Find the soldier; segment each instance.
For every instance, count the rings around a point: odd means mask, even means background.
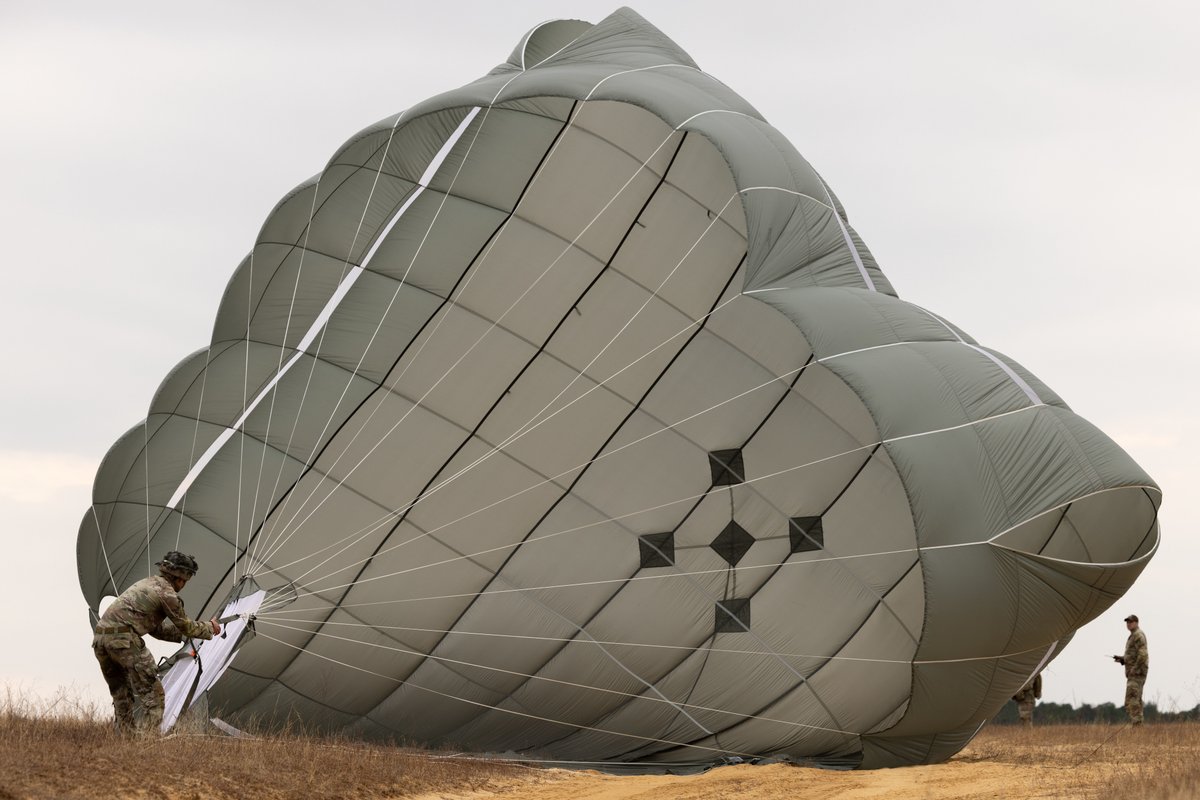
[[[1140,629],[1138,615],[1129,615],[1125,620],[1129,634],[1123,656],[1113,656],[1114,660],[1124,666],[1127,683],[1125,701],[1125,708],[1132,724],[1137,727],[1143,724],[1143,706],[1142,695],[1149,665],[1147,641],[1144,632]]]
[[[117,731],[124,733],[155,734],[161,725],[165,698],[154,659],[141,638],[145,633],[166,641],[182,642],[186,638],[210,639],[222,629],[215,618],[206,623],[193,621],[185,613],[183,603],[177,594],[199,568],[194,557],[170,550],[157,564],[161,574],[137,582],[124,591],[105,611],[95,629],[93,649],[113,699]]]
[[[1039,672],[1019,690],[1012,698],[1018,705],[1019,718],[1023,726],[1027,728],[1032,727],[1032,718],[1035,701],[1041,698],[1042,692],[1042,681],[1041,676]]]

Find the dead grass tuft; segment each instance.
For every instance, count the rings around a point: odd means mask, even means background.
[[[84,800],[119,797],[161,798],[165,800],[221,800],[250,797],[286,800],[293,798],[395,798],[442,792],[464,793],[495,788],[527,769],[512,765],[447,758],[440,754],[308,735],[295,731],[267,737],[236,739],[223,736],[191,734],[145,740],[120,737],[112,731],[111,712],[82,704],[64,692],[52,701],[36,704],[8,692],[0,702],[0,800],[35,798],[77,798]]]

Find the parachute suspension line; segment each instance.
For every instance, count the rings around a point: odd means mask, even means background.
[[[431,535],[551,483],[574,472],[646,441],[654,437],[747,396],[758,390],[781,381],[804,370],[809,365],[803,365],[764,382],[640,437],[563,471],[434,528],[413,539],[408,540],[380,551],[376,556],[389,552],[426,535]],[[299,564],[349,540],[349,546],[385,526],[411,508],[410,504],[387,514],[364,527],[308,555],[274,568],[280,570]],[[607,379],[611,380],[672,341],[692,327],[693,322]],[[695,321],[702,321],[738,298],[735,295]],[[573,401],[537,424],[542,424],[577,401]],[[474,554],[479,555],[504,549],[507,545]],[[364,563],[366,559],[348,565]]]
[[[151,535],[150,530],[150,514],[149,453],[149,446],[148,425],[150,413],[150,408],[143,423],[144,441],[144,447],[143,451],[145,498],[144,504],[146,540],[147,578],[153,574],[151,561],[150,544]]]
[[[681,330],[640,357],[597,384],[544,419],[538,421],[537,417],[562,396],[607,349],[650,303],[657,297],[663,286],[684,262],[716,223],[732,201],[738,196],[735,192],[722,208],[721,212],[714,216],[708,225],[691,246],[683,258],[653,292],[633,316],[589,363],[572,380],[569,385],[565,388],[529,421],[499,444],[492,447],[486,453],[429,489],[403,508],[385,515],[379,523],[373,523],[367,535],[382,526],[388,520],[400,517],[423,499],[432,495],[467,472],[490,458],[495,454],[560,413],[588,396],[594,391],[606,385],[611,380],[621,374],[686,332],[703,320],[737,298],[736,294],[716,308],[711,310],[699,319],[691,321]],[[315,507],[298,523],[293,527],[297,514],[284,525],[291,528],[293,533],[312,517],[320,508],[337,490],[388,438],[407,418],[414,408],[420,405],[424,400],[475,348],[532,290],[561,260],[579,240],[612,205],[655,156],[671,139],[677,131],[672,131],[655,149],[647,159],[642,162],[634,173],[571,242],[521,295],[491,325],[442,375],[425,393],[380,439],[335,485]],[[343,451],[342,455],[348,452],[358,434],[356,433]],[[315,492],[315,488],[301,506],[301,512]],[[403,375],[403,370],[389,388],[393,388]],[[362,539],[360,538],[349,543],[346,547],[350,547]],[[340,456],[330,468],[330,472],[340,460]],[[365,422],[359,429],[359,433],[367,427]],[[290,535],[278,544],[281,548]],[[357,536],[356,533],[340,541]],[[344,548],[333,555],[335,556],[347,548]],[[376,411],[382,405],[382,401],[376,407]],[[277,552],[278,546],[272,553]]]
[[[420,195],[431,181],[434,175],[444,160],[449,154],[449,152],[478,112],[481,108],[475,106],[464,121],[459,126],[435,156],[419,181],[417,187],[413,193],[402,205],[400,209],[385,226],[376,238],[375,242],[364,258],[362,263],[357,269],[361,270],[365,268],[370,259],[399,219],[416,198]],[[383,324],[391,307],[403,286],[406,279],[422,249],[428,237],[437,221],[444,206],[473,147],[485,123],[492,106],[489,104],[479,125],[455,174],[434,215],[426,229],[421,241],[393,296],[392,301],[384,312],[377,327],[371,338],[372,343]],[[315,439],[313,450],[305,461],[304,468],[301,472],[302,476],[311,466],[312,461],[321,447],[321,441],[325,433],[335,417],[343,399],[367,354],[365,349],[363,357],[351,375],[343,392],[325,424],[320,435]],[[373,195],[380,175],[396,131],[399,124],[407,112],[403,112],[398,115],[391,128],[374,180],[371,191],[364,206],[363,214],[360,218],[359,225],[354,238],[356,242],[371,201]],[[277,520],[282,517],[292,499],[293,494],[289,492],[283,503],[279,514],[275,516],[276,521],[272,523],[271,530],[264,535],[259,537],[255,542],[255,553],[257,554],[261,543],[269,539],[275,532],[277,525]],[[289,448],[297,426],[299,418],[299,414],[307,397],[308,391],[313,373],[315,370],[315,357],[314,361],[310,368],[309,374],[293,426],[292,434],[289,438]],[[503,90],[525,71],[523,66],[522,72],[506,81],[492,100],[493,105]],[[279,480],[283,473],[284,461],[281,466],[272,495],[278,490]],[[407,369],[407,365],[401,373],[389,388],[394,388],[395,384]],[[353,252],[353,242],[344,264],[348,264],[350,256]],[[263,564],[270,556],[270,551],[261,558]],[[306,498],[304,502],[306,504],[315,491],[315,488]],[[321,343],[323,343],[325,329],[323,329],[321,335]],[[305,246],[307,246],[308,234],[306,231]],[[368,423],[374,415],[374,410],[368,419]],[[311,229],[312,215],[310,212],[310,227]],[[319,354],[321,345],[319,343],[317,353]],[[357,434],[350,440],[352,444]],[[437,327],[436,325],[433,333],[436,333]],[[378,405],[382,405],[384,397]],[[286,523],[283,530],[287,529]],[[369,342],[367,349],[371,346]],[[507,225],[508,220],[503,224]],[[546,59],[554,56],[553,54]]]
[[[117,585],[111,567],[101,526],[94,502],[90,507],[96,527],[98,540],[106,568],[113,591],[114,595],[119,593]]]
[[[613,196],[572,242],[568,246],[547,268],[513,304],[489,328],[463,355],[460,359],[450,366],[450,367],[436,383],[401,418],[381,439],[370,452],[352,468],[350,472],[337,482],[327,495],[319,502],[316,508],[311,512],[296,526],[297,528],[309,519],[332,494],[345,482],[358,466],[369,457],[380,444],[387,439],[394,430],[407,419],[408,415],[433,391],[466,356],[470,354],[482,339],[486,337],[512,309],[516,305],[521,302],[524,298],[540,281],[578,241],[595,222],[621,194],[654,157],[658,152],[670,139],[678,129],[677,127],[672,134],[665,138],[650,156],[644,161],[630,178]],[[550,151],[539,165],[533,176],[531,177],[529,185],[531,186],[542,172],[546,164],[557,149],[562,139],[562,134],[572,126],[582,110],[582,103],[579,103],[575,112],[567,121],[567,123],[556,139]],[[272,548],[269,554],[264,559],[268,558],[291,537],[295,531],[294,527],[290,532],[288,530],[292,525],[308,503],[317,492],[317,486],[314,486],[305,498],[300,507],[300,511],[297,512],[283,524],[283,530],[279,535],[283,537],[278,546]],[[524,74],[524,69],[522,71],[505,82],[497,92],[488,106],[480,125],[460,165],[459,172],[465,163],[474,144],[492,107],[498,100],[501,94],[518,78]],[[677,67],[698,71],[696,68],[683,65],[671,64],[662,64],[630,70],[620,71],[609,75],[599,81],[585,97],[583,102],[586,102],[603,83],[612,78],[633,72],[638,72],[653,69],[659,69]],[[394,389],[409,367],[413,363],[418,359],[424,348],[433,337],[448,314],[450,313],[448,309],[447,313],[439,320],[430,336],[425,339],[414,358],[408,362],[397,377],[389,387],[389,392]],[[507,227],[521,201],[520,198],[513,211],[505,221],[480,260],[480,266],[487,259],[499,238]],[[353,443],[357,438],[358,433],[356,433],[349,442],[335,461],[334,467],[349,450]],[[373,418],[375,413],[385,400],[387,396],[382,396],[379,403],[369,416],[367,422]],[[425,234],[426,238],[436,221],[437,217],[435,216]],[[470,277],[459,292],[459,298],[470,281]],[[284,508],[291,502],[292,496],[290,493],[284,504]],[[446,194],[448,196],[453,188],[453,181]],[[366,428],[366,422],[359,430],[359,433]],[[282,511],[277,517],[278,519],[283,517]],[[317,448],[320,444],[320,437],[318,437]],[[275,526],[273,523],[272,528],[272,532],[274,532]],[[478,274],[479,269],[477,268],[475,274]],[[458,173],[456,173],[455,179],[457,179]],[[381,235],[379,241],[383,240]],[[443,198],[443,205],[446,199]],[[439,213],[442,207],[439,206]],[[526,195],[522,194],[522,199]]]
[[[321,431],[314,441],[313,449],[306,460],[302,474],[310,468],[321,447],[321,442],[333,421],[395,302],[398,297],[446,202],[487,117],[486,111],[471,140],[467,150],[423,237],[360,357]],[[438,170],[479,112],[480,107],[476,106],[465,117],[435,155],[420,178],[416,187],[382,229],[353,274],[355,279],[367,266],[391,230],[409,208],[431,183]],[[354,241],[358,238],[398,125],[403,116],[402,114],[393,125],[376,173],[374,182],[359,222]],[[293,496],[290,492],[282,505],[270,530],[259,537],[256,548],[275,534],[277,520],[281,518]],[[260,557],[263,562],[270,558],[270,548]],[[307,383],[301,402],[301,410],[309,387]],[[309,376],[310,382],[315,366],[315,357]],[[322,344],[327,327],[322,329],[321,338]]]
[[[211,357],[211,344],[205,351],[205,365],[201,372],[201,386],[189,458],[189,472],[195,463],[196,448],[198,441],[198,431],[205,397],[207,374]],[[177,536],[174,549],[178,550],[180,546],[182,527],[186,509],[186,494],[181,500],[178,516]]]
[[[300,249],[300,256],[282,337],[280,343],[276,374],[280,374],[283,370],[284,356],[289,338],[290,328],[299,286],[302,277],[305,257],[320,188],[320,177],[314,185],[312,201],[304,235],[304,243]],[[257,510],[271,429],[274,409],[280,384],[276,382],[272,387],[267,421],[262,444],[262,449],[252,508],[247,527],[247,547],[250,542],[257,517]],[[248,302],[247,321],[247,349],[250,345],[250,337],[249,322],[251,303]],[[252,568],[252,555],[247,561],[244,572],[250,572]],[[236,562],[238,558],[238,551],[235,540],[234,572],[236,577]],[[286,462],[286,447],[281,462],[280,475]],[[345,263],[339,285],[345,276],[346,268]],[[292,430],[293,435],[297,427],[294,423]],[[299,408],[296,417],[296,423],[299,419]],[[240,535],[235,530],[235,539]],[[303,408],[303,398],[299,407]],[[289,437],[289,448],[292,441]]]
[[[384,144],[382,153],[379,157],[379,163],[371,183],[371,187],[359,216],[359,221],[354,230],[354,235],[342,264],[342,277],[338,287],[340,291],[343,284],[349,289],[349,285],[354,283],[366,268],[396,223],[421,195],[451,150],[480,109],[476,106],[467,114],[467,118],[461,121],[454,132],[433,157],[412,191],[386,223],[359,263],[350,272],[351,277],[347,279],[347,269],[362,231],[362,226],[366,221],[367,211],[371,210],[371,202],[379,185],[379,179],[383,172],[384,164],[388,163],[388,155],[391,150],[391,143],[396,139],[396,131],[407,112],[398,113],[388,133],[388,139]],[[308,371],[304,389],[300,397],[300,403],[292,423],[292,431],[288,436],[288,444],[286,452],[292,450],[292,442],[295,438],[295,433],[300,424],[300,414],[308,398],[308,392],[311,388],[313,375],[317,370],[317,361],[325,342],[325,336],[329,331],[329,326],[323,323]],[[341,408],[342,402],[366,358],[367,351],[372,346],[369,343],[343,388],[342,392],[316,440],[312,451],[305,460],[303,475],[316,457],[322,439],[337,415],[337,409]],[[308,217],[308,228],[305,232],[305,253],[308,246],[308,237],[312,229],[312,222],[317,199],[314,193],[313,200],[313,209]],[[283,470],[288,462],[282,461],[278,473],[275,478],[275,486],[271,490],[271,497],[274,498],[283,475]],[[391,308],[390,302],[371,337],[373,343]],[[254,543],[254,553],[258,553],[259,549],[270,535],[269,530],[267,535],[260,535]],[[400,284],[396,288],[396,295],[392,296],[393,303],[409,273],[406,270]],[[335,308],[330,307],[328,315],[323,314],[327,322]],[[336,299],[340,304],[344,293]],[[263,556],[262,561],[270,557]],[[283,507],[287,506],[286,500]]]
[[[789,371],[686,417],[568,469],[455,519],[431,529],[413,538],[384,549],[370,558],[373,558],[401,547],[409,543],[434,534],[442,530],[551,483],[574,472],[638,444],[746,396],[758,390],[800,373],[808,367],[807,363],[799,367]],[[387,514],[355,532],[309,554],[279,566],[274,569],[282,570],[301,563],[345,542],[349,541],[348,545],[317,565],[318,567],[372,533],[387,525],[410,508],[410,504]],[[874,350],[904,345],[910,342],[900,342],[853,350],[813,359],[811,363],[823,363],[848,355]],[[605,383],[636,364],[689,329],[689,324],[664,342],[609,377]],[[737,298],[736,294],[697,320],[704,320]],[[505,549],[514,545],[501,545],[472,555],[482,555]],[[468,556],[451,558],[428,566],[434,566],[459,560]],[[859,452],[861,448],[836,454],[835,458]],[[367,559],[363,559],[347,566],[365,563]],[[295,580],[300,580],[312,571],[311,569]],[[569,404],[553,413],[552,416],[567,408]],[[313,582],[322,580],[326,576],[315,578]],[[692,497],[680,502],[690,501],[697,498]],[[616,521],[615,519],[608,519],[601,522]],[[406,570],[396,574],[402,574],[412,570]],[[646,513],[644,510],[634,514]],[[424,568],[418,567],[413,570]]]
[[[243,388],[243,422],[250,410],[248,382],[249,358],[251,343],[251,317],[253,305],[253,281],[255,248],[251,249],[248,271],[247,307],[246,316],[246,343],[244,355]],[[238,485],[231,573],[232,586],[237,587],[237,571],[239,552],[239,537],[241,526],[243,478],[244,453],[246,436],[244,432],[239,437]]]
[[[383,516],[363,529],[347,536],[316,552],[288,564],[289,566],[317,555],[333,546],[346,542],[344,547],[307,571],[295,580],[301,580],[310,573],[363,539],[406,513],[423,499],[432,495],[459,477],[525,436],[587,397],[593,392],[605,387],[611,381],[697,326],[717,312],[737,299],[739,295],[735,294],[728,299],[720,303],[708,312],[693,320],[666,339],[587,390],[578,397],[568,402],[539,421],[538,416],[542,414],[572,386],[633,321],[632,317],[583,370],[579,371],[569,384],[527,422],[497,445],[491,446],[486,453],[428,490],[408,504]],[[728,400],[724,401],[635,441],[622,446],[608,453],[602,454],[553,477],[542,480],[527,488],[472,512],[454,521],[455,523],[547,484],[578,469],[587,467],[601,459],[642,441],[660,432],[670,429],[704,413],[711,411],[755,390],[752,389]],[[431,531],[379,552],[385,552],[434,533]],[[648,305],[662,288],[661,284],[637,313]],[[755,389],[775,383],[782,377],[775,377]],[[698,243],[698,239],[687,252],[692,251]],[[793,374],[803,369],[802,367],[786,374]],[[367,558],[355,563],[366,563]]]
[[[257,635],[289,648],[340,666],[387,680],[397,684],[487,710],[566,727],[649,742],[709,751],[715,753],[740,755],[744,757],[757,758],[757,754],[746,753],[719,749],[703,745],[680,742],[584,725],[541,716],[454,695],[341,661],[325,655],[311,651],[306,651],[301,647],[261,631]],[[848,732],[830,731],[850,735],[856,735]]]
[[[1044,644],[1023,650],[986,656],[975,656],[952,659],[891,659],[836,655],[812,654],[716,647],[591,639],[591,643],[608,646],[656,650],[695,652],[705,650],[725,655],[770,656],[776,655],[797,660],[813,660],[904,665],[926,665],[983,661],[1012,658],[1043,650]],[[325,625],[386,631],[399,631],[415,633],[429,633],[523,641],[564,643],[579,642],[576,638],[512,634],[479,631],[447,630],[402,626],[372,624],[363,622],[327,621]],[[277,623],[286,622],[299,625],[318,621],[297,617],[284,617],[284,613],[296,613],[321,610],[314,608],[256,613],[256,619]],[[353,608],[363,604],[349,604],[337,608]]]
[[[741,712],[689,703],[678,703],[638,692],[632,692],[579,683],[511,670],[483,663],[430,655],[407,647],[400,647],[317,631],[316,635],[332,639],[408,655],[416,655],[441,663],[467,667],[585,690],[685,708],[697,711],[722,714],[745,720],[760,720],[808,730],[818,730],[833,733],[857,736],[861,733]],[[290,631],[310,632],[306,629],[277,621],[261,620],[262,624],[271,625]],[[895,662],[908,665],[912,662]]]
[[[287,533],[272,550],[272,554],[285,544],[298,529],[303,526],[345,482],[407,419],[414,409],[418,407],[533,290],[561,261],[595,223],[613,204],[642,172],[655,155],[672,139],[674,132],[666,137],[571,241],[508,307],[467,349],[381,437],[368,451],[325,495],[307,515],[296,524],[297,519],[319,489],[315,485],[302,502],[298,511],[282,525]],[[479,273],[520,205],[519,201],[478,261],[475,270],[457,291],[460,298],[473,277]],[[565,132],[574,124],[582,109],[580,105],[567,123],[530,180],[529,187],[533,185],[557,150]],[[443,315],[415,354],[388,387],[391,392],[407,371],[419,358],[428,342],[432,340],[449,313],[449,307]],[[330,473],[350,450],[359,433],[364,430],[386,399],[386,395],[382,395],[376,407],[329,468]],[[466,161],[465,156],[459,170]]]
[[[1043,406],[1030,406],[943,428],[908,434],[870,443],[752,478],[746,477],[743,484],[752,484],[773,479],[800,470],[816,466],[855,454],[870,451],[888,443],[954,431],[1034,410]],[[700,493],[558,531],[526,541],[526,545],[539,541],[581,531],[635,517],[698,500],[708,494],[708,490]],[[873,556],[962,547],[991,542],[974,542],[906,548],[878,553],[855,554],[825,558],[821,561],[843,560]],[[376,576],[340,586],[321,588],[323,592],[413,572],[462,559],[454,558],[443,561]],[[485,554],[517,545],[503,545],[481,552]],[[804,564],[809,562],[801,561],[788,563]]]

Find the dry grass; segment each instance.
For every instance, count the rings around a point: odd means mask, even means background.
[[[51,702],[35,705],[10,694],[0,701],[0,800],[35,798],[101,798],[128,797],[198,800],[253,797],[285,800],[292,798],[395,798],[445,791],[459,793],[484,790],[528,769],[512,765],[450,759],[431,753],[289,733],[249,739],[204,735],[178,735],[164,739],[139,740],[118,736],[112,730],[110,710],[83,706],[64,695]]]
[[[849,773],[793,768],[785,765],[724,767],[693,777],[619,777],[441,757],[434,753],[291,733],[248,739],[183,734],[163,740],[129,740],[112,734],[108,710],[85,707],[65,696],[36,706],[9,695],[0,699],[0,800],[35,798],[162,798],[166,800],[253,798],[288,800],[295,798],[536,798],[540,800],[697,799],[713,797],[766,798],[960,798],[1112,798],[1175,800],[1200,797],[1200,723],[1160,724],[1137,729],[1106,725],[1041,726],[1029,731],[1013,726],[987,727],[964,751],[945,765]]]
[[[1008,764],[1034,776],[1045,789],[1025,796],[1107,798],[1118,796],[1133,799],[1180,800],[1200,797],[1200,723],[1180,722],[1133,727],[1126,725],[1045,725],[1027,731],[1017,726],[989,726],[955,760]]]

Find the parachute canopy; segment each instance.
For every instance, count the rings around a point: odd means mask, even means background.
[[[266,591],[252,636],[207,693],[212,710],[231,721],[281,722],[298,714],[308,725],[360,735],[587,762],[682,765],[770,755],[868,767],[941,761],[957,751],[1074,633],[1127,590],[1158,546],[1158,487],[1129,457],[1024,368],[934,313],[899,299],[826,182],[758,112],[636,13],[623,8],[597,24],[563,20],[536,26],[489,75],[366,128],[337,150],[324,170],[282,198],[227,286],[209,345],[181,361],[154,395],[147,417],[114,445],[101,466],[78,539],[80,585],[90,605],[126,587],[167,549],[195,554],[201,568],[184,593],[199,614],[216,613],[243,578]]]

